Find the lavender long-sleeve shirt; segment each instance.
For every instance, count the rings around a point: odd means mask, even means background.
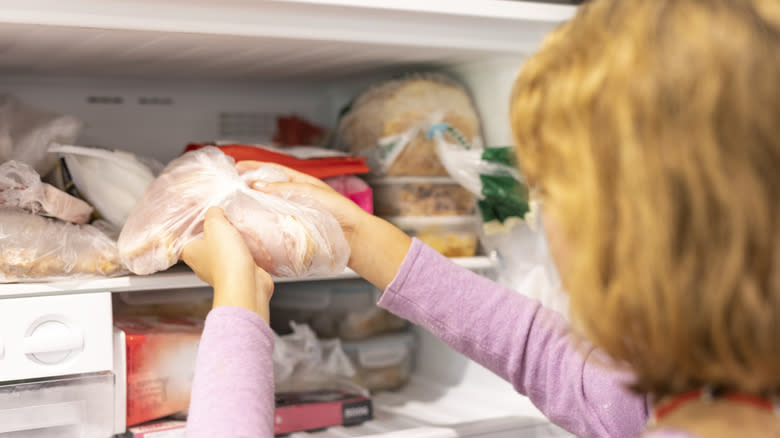
[[[511,383],[518,392],[529,397],[537,407],[555,423],[580,437],[598,437],[632,438],[640,436],[648,418],[647,400],[625,389],[627,376],[600,367],[596,362],[597,351],[574,347],[568,335],[568,325],[560,315],[541,307],[539,303],[459,267],[415,239],[398,273],[379,301],[380,306],[429,330],[455,349],[485,366]],[[209,313],[198,353],[188,424],[188,438],[221,436],[240,437],[271,437],[273,433],[273,369],[272,362],[273,336],[267,324],[254,313],[236,307],[218,307]],[[678,431],[660,430],[644,434],[648,438],[690,438],[694,436]]]

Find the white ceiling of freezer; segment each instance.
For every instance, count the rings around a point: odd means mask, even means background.
[[[43,73],[135,76],[204,77],[250,79],[283,78],[330,78],[412,65],[453,64],[501,55],[528,53],[538,46],[544,34],[574,13],[574,7],[557,5],[493,0],[456,0],[440,2],[435,0],[308,0],[304,1],[238,0],[98,0],[0,0],[0,73],[19,74]]]

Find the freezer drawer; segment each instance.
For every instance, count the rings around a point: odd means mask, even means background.
[[[92,293],[36,297],[9,298],[0,300],[0,382],[77,374],[112,370],[112,322],[111,299],[109,292]]]
[[[110,371],[83,375],[60,377],[36,381],[4,384],[0,386],[0,438],[107,438],[113,434],[114,418],[114,376]]]

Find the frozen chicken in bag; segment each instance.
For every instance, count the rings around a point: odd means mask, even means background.
[[[0,211],[0,283],[100,277],[120,275],[126,272],[119,259],[114,236],[101,224],[97,226],[74,224],[36,215],[17,208],[1,206]]]
[[[132,272],[143,275],[167,269],[178,261],[184,246],[201,235],[206,210],[213,206],[222,208],[226,217],[242,234],[258,265],[273,275],[284,277],[300,277],[341,272],[348,261],[350,250],[340,226],[335,217],[311,199],[292,194],[282,195],[264,193],[250,188],[251,184],[289,181],[285,173],[274,167],[266,166],[240,174],[235,167],[235,161],[215,147],[206,147],[185,154],[170,163],[163,172],[149,187],[131,213],[121,233],[118,244],[122,260]]]
[[[89,204],[62,191],[53,186],[42,182],[39,174],[30,166],[24,163],[11,160],[0,165],[0,205],[21,208],[32,213],[52,217],[66,221],[82,224],[88,223],[94,209]]]

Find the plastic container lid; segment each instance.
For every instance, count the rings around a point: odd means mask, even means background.
[[[363,368],[381,368],[399,365],[410,356],[415,344],[415,337],[412,332],[389,335],[362,341],[350,342],[342,342],[342,348],[344,352],[357,360],[359,366]]]
[[[277,285],[271,303],[271,307],[299,310],[324,310],[331,309],[335,310],[356,311],[374,307],[381,293],[378,289],[369,283],[361,280],[330,280],[328,281],[287,283]]]
[[[434,184],[459,185],[457,181],[448,176],[404,176],[400,177],[372,178],[366,180],[370,186],[391,185],[422,184]]]

